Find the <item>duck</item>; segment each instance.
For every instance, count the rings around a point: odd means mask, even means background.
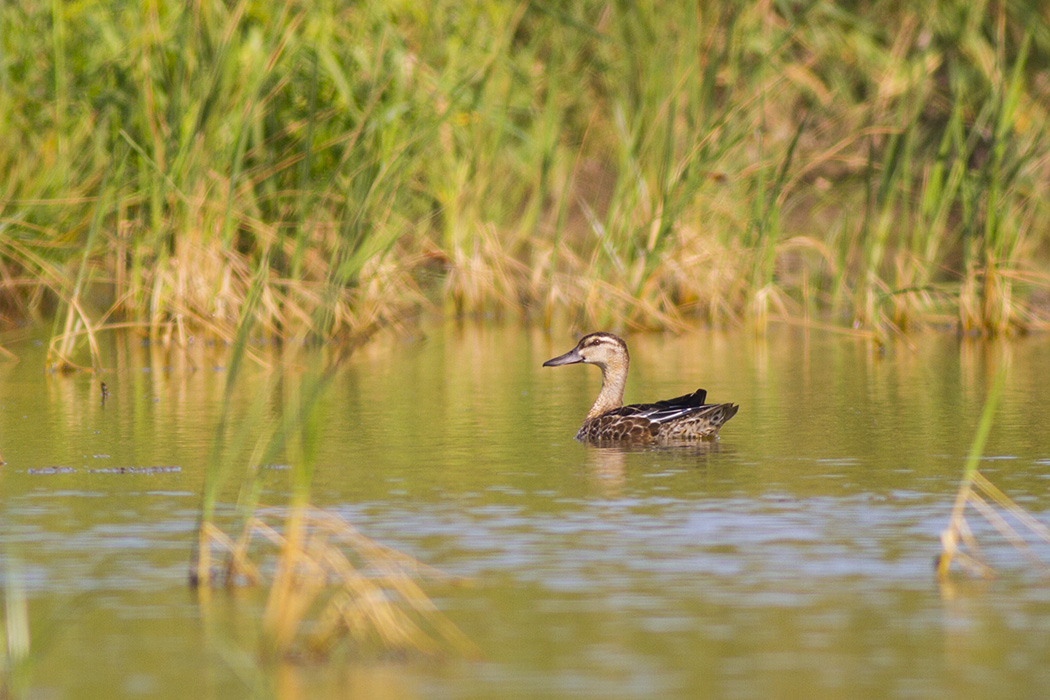
[[[602,389],[575,437],[581,442],[602,443],[630,442],[635,443],[661,443],[717,439],[720,428],[738,412],[739,406],[733,403],[705,404],[707,392],[703,388],[682,396],[647,404],[633,404],[624,406],[622,402],[630,361],[626,341],[612,333],[598,332],[583,336],[572,350],[542,363],[545,368],[581,363],[598,365],[602,372]]]

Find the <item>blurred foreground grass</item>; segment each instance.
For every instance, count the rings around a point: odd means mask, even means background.
[[[883,333],[931,321],[991,335],[1050,326],[1050,150],[1050,8],[1037,3],[948,0],[923,6],[890,2],[582,3],[526,2],[283,2],[22,2],[0,5],[0,313],[7,322],[51,322],[57,362],[105,327],[136,326],[161,341],[187,343],[192,335],[232,339],[247,303],[260,327],[280,338],[360,338],[433,306],[452,314],[512,314],[584,327],[679,328],[692,323],[826,322]]]

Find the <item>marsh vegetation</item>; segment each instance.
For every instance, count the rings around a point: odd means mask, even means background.
[[[1050,159],[1044,146],[1050,117],[1050,22],[1039,4],[952,1],[918,7],[896,3],[552,3],[434,2],[423,12],[410,3],[157,2],[5,4],[0,10],[5,46],[0,68],[0,171],[0,306],[6,320],[54,320],[54,362],[70,361],[81,341],[97,356],[97,332],[117,326],[136,326],[162,342],[189,343],[191,337],[232,338],[255,281],[262,282],[253,315],[264,331],[278,338],[359,338],[431,308],[454,314],[507,314],[592,328],[681,328],[692,323],[765,325],[771,317],[887,332],[931,322],[991,335],[1048,326],[1050,292]]]

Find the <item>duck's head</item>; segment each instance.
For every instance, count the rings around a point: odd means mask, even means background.
[[[610,367],[623,368],[629,363],[629,356],[626,344],[622,339],[610,333],[599,332],[584,336],[573,349],[564,354],[544,362],[542,366],[558,366],[579,363],[586,363],[598,365],[603,371]]]

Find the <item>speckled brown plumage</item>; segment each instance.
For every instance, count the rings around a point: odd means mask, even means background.
[[[597,365],[603,372],[603,387],[576,436],[580,441],[597,442],[664,443],[716,438],[722,425],[736,414],[739,407],[733,403],[705,404],[706,391],[702,389],[690,394],[650,404],[621,405],[629,364],[629,356],[625,342],[616,336],[608,333],[593,333],[581,339],[573,350],[545,362],[543,366],[557,366],[584,362]]]

